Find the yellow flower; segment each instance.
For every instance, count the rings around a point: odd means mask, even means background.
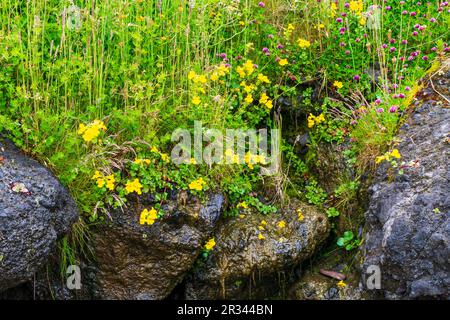
[[[77,133],[79,135],[83,134],[86,130],[86,126],[84,124],[80,124]]]
[[[258,225],[258,229],[262,231],[266,230],[265,229],[264,227],[260,225],[259,227]]]
[[[246,74],[245,71],[243,70],[245,69],[240,66],[239,65],[236,69],[236,71],[242,79],[243,78],[247,75]]]
[[[265,103],[267,102],[269,97],[267,95],[265,92],[263,92],[260,98],[259,103],[263,104],[267,104]]]
[[[263,83],[271,84],[269,83],[271,83],[267,76],[262,74],[263,73],[259,73],[257,79]]]
[[[339,89],[341,89],[343,87],[343,83],[339,81],[334,81],[333,86]]]
[[[243,67],[247,74],[247,75],[251,75],[254,69],[254,66],[252,60],[248,60],[244,63]]]
[[[264,220],[262,220],[261,223],[261,225],[267,225],[267,222]]]
[[[280,59],[279,62],[278,62],[280,66],[284,66],[288,64],[288,60],[286,59]]]
[[[157,211],[152,207],[150,211],[146,209],[144,209],[141,213],[140,218],[139,220],[141,225],[147,224],[150,225],[154,224],[155,220],[158,218],[157,215]]]
[[[286,224],[287,223],[283,220],[282,220],[278,222],[278,228],[282,229],[285,228]]]
[[[149,164],[152,162],[148,159],[146,159],[136,158],[133,163],[140,165],[141,164]]]
[[[366,18],[362,16],[359,20],[359,24],[363,26],[366,24]]]
[[[165,162],[170,162],[170,160],[169,156],[165,153],[161,153],[160,156],[161,156],[161,160]]]
[[[204,247],[205,249],[209,251],[213,249],[215,247],[216,243],[214,238],[212,238],[208,240]]]
[[[220,64],[220,65],[216,67],[216,70],[219,76],[223,76],[229,73],[230,71],[230,69],[224,64]]]
[[[188,79],[190,80],[194,79],[197,75],[195,71],[190,71],[188,74]]]
[[[337,285],[339,288],[345,288],[347,286],[345,282],[342,280],[338,282]]]
[[[106,127],[102,121],[98,120],[94,120],[94,121],[88,124],[87,126],[83,124],[80,124],[79,127],[78,132],[77,130],[78,135],[82,135],[83,139],[87,142],[89,142],[97,138],[99,135],[101,131],[106,131]]]
[[[134,192],[135,192],[139,195],[143,194],[142,193],[141,188],[142,190],[142,185],[137,178],[132,181],[127,181],[125,188],[126,193],[128,194]]]
[[[97,179],[101,177],[102,177],[102,175],[99,171],[95,171],[94,176],[90,179]]]
[[[299,38],[297,41],[298,46],[302,49],[310,47],[311,44],[310,41],[303,39]]]
[[[312,114],[309,114],[307,121],[308,121],[308,127],[311,128],[315,125],[320,124],[321,122],[325,121],[325,118],[323,114],[321,114],[318,116],[317,117]]]
[[[96,182],[98,187],[100,188],[104,188],[103,187],[105,184],[105,180],[102,178],[98,178]]]
[[[325,27],[326,26],[322,23],[318,24],[317,28],[318,26],[318,29],[324,29]]]
[[[190,164],[194,164],[194,165],[198,163],[196,161],[195,158],[190,158]]]
[[[199,96],[195,96],[193,97],[191,102],[195,105],[199,105],[201,102],[201,100]]]
[[[207,79],[205,75],[201,75],[195,78],[197,80],[194,82],[199,82],[203,84],[205,84],[207,81]]]
[[[201,177],[198,179],[193,181],[189,184],[189,188],[192,190],[201,191],[203,190],[204,185],[206,185],[206,183]]]
[[[255,88],[254,85],[245,85],[244,87],[244,91],[247,93],[251,93],[254,89]]]
[[[376,157],[375,162],[377,164],[381,163],[382,161],[386,160],[386,156],[383,155],[381,156]]]
[[[401,158],[401,154],[399,153],[398,149],[393,149],[390,154],[393,157],[397,159],[400,159]]]
[[[247,104],[251,104],[253,102],[253,98],[252,94],[248,94],[245,99],[245,101]]]
[[[350,11],[351,11],[358,14],[362,12],[363,10],[363,4],[362,0],[357,0],[359,1],[350,1],[349,6]]]
[[[246,202],[244,201],[242,202],[241,202],[237,204],[237,208],[241,208],[246,209],[248,206]]]
[[[258,239],[263,240],[266,238],[260,233],[258,235]]]
[[[304,216],[300,209],[297,209],[298,221],[302,221],[304,220]]]
[[[265,105],[268,109],[271,109],[273,106],[272,100],[268,100]]]
[[[158,147],[152,146],[151,150],[150,151],[155,153],[159,153],[158,149],[156,148]]]
[[[115,183],[115,178],[113,174],[112,174],[110,175],[109,175],[105,177],[106,181],[106,188],[112,191],[113,189],[114,191]]]
[[[210,77],[211,81],[217,81],[219,77],[217,73],[215,71]]]

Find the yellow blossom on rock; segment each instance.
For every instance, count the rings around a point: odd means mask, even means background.
[[[278,228],[282,229],[285,228],[286,224],[287,223],[283,220],[282,220],[278,222]]]
[[[377,164],[381,163],[382,161],[386,160],[386,156],[383,155],[381,156],[376,157],[375,162]]]
[[[298,221],[302,221],[304,220],[304,216],[300,209],[297,209]]]
[[[262,220],[261,223],[261,225],[267,225],[267,222],[264,220]]]
[[[342,280],[338,282],[337,285],[339,288],[345,288],[347,286],[345,282]]]
[[[263,240],[266,238],[260,233],[258,235],[258,239]]]
[[[399,149],[393,149],[390,154],[392,157],[399,159],[401,158],[401,156],[398,150]]]
[[[216,243],[214,238],[212,238],[208,240],[204,247],[205,249],[209,251],[213,249],[215,247]]]
[[[140,218],[139,220],[141,225],[147,224],[150,225],[154,224],[155,220],[159,217],[157,217],[157,212],[152,206],[151,210],[144,209],[141,213]]]
[[[143,194],[142,193],[141,188],[142,190],[142,185],[139,180],[137,178],[132,181],[127,181],[125,188],[126,193],[128,194],[134,192],[135,192],[139,195]]]

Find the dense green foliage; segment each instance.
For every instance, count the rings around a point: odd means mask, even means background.
[[[69,189],[87,218],[94,222],[110,206],[121,206],[132,193],[154,193],[162,202],[172,188],[181,188],[202,196],[206,190],[222,189],[230,201],[229,215],[239,214],[239,207],[250,205],[265,214],[274,212],[277,203],[289,189],[312,204],[326,207],[330,219],[339,218],[358,189],[358,181],[347,181],[335,191],[334,202],[327,203],[329,196],[310,172],[304,158],[286,142],[282,146],[285,172],[272,178],[260,175],[258,163],[253,167],[241,159],[241,164],[210,166],[192,163],[176,166],[167,158],[173,145],[171,134],[177,127],[192,130],[194,121],[202,121],[207,128],[280,128],[282,107],[278,102],[279,97],[293,98],[303,96],[298,107],[307,115],[300,126],[309,131],[311,148],[307,158],[314,158],[314,146],[320,143],[350,143],[347,155],[350,163],[361,169],[373,167],[376,157],[388,150],[398,124],[418,88],[417,81],[449,49],[450,7],[443,2],[391,1],[248,1],[229,0],[219,1],[118,0],[88,1],[33,0],[23,1],[0,0],[0,131],[22,148],[49,166]],[[348,232],[338,244],[348,248],[354,245],[353,237]],[[314,97],[312,83],[320,84],[320,97]]]

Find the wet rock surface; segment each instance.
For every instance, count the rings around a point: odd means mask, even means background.
[[[139,218],[142,209],[149,209],[155,204],[142,198],[124,211],[118,210],[110,212],[112,221],[100,225],[94,230],[95,256],[95,267],[91,270],[92,278],[91,292],[95,298],[106,299],[161,299],[166,298],[192,267],[199,254],[201,249],[213,232],[222,213],[224,205],[224,197],[219,194],[213,194],[203,203],[195,198],[182,197],[180,193],[161,207],[166,213],[152,225],[139,225]],[[189,199],[185,203],[180,199]]]
[[[0,137],[0,292],[13,287],[32,279],[34,275],[47,261],[59,237],[69,232],[71,226],[78,218],[78,213],[75,203],[68,192],[53,175],[50,171],[18,150],[12,143]]]
[[[276,296],[300,263],[308,259],[318,248],[320,244],[329,235],[329,225],[326,217],[314,208],[293,200],[287,208],[282,210],[278,213],[265,216],[257,213],[249,213],[243,217],[229,218],[215,231],[216,247],[210,253],[206,261],[195,269],[185,282],[185,299],[219,299],[224,298],[235,299],[258,298],[268,298]],[[304,219],[299,222],[297,209],[304,215]],[[285,222],[285,227],[281,229],[279,225],[280,220]],[[260,233],[265,239],[259,238]],[[260,230],[260,225],[265,230]]]
[[[350,261],[353,260],[352,255],[347,256],[348,261],[343,260],[342,252],[337,251],[318,259],[312,263],[313,267],[307,269],[305,273],[288,289],[288,298],[295,300],[356,300],[365,299],[365,295],[363,289],[359,284],[359,276],[350,269],[348,267]],[[344,285],[338,285],[342,279]]]
[[[371,265],[379,266],[381,270],[381,288],[376,296],[392,299],[440,298],[450,299],[450,175],[448,162],[450,150],[450,91],[450,60],[441,68],[418,94],[411,117],[401,128],[398,137],[401,141],[397,147],[401,154],[404,170],[403,176],[396,173],[387,163],[383,163],[377,170],[374,183],[369,190],[371,195],[370,205],[366,215],[365,261],[361,269],[365,270]],[[366,280],[363,276],[362,283]]]

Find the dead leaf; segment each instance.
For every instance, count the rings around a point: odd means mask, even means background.
[[[12,186],[12,191],[19,193],[30,194],[29,190],[26,187],[23,183],[13,183]]]
[[[321,268],[319,272],[323,275],[342,281],[346,279],[346,276],[344,274],[334,271],[326,270],[322,269]]]

